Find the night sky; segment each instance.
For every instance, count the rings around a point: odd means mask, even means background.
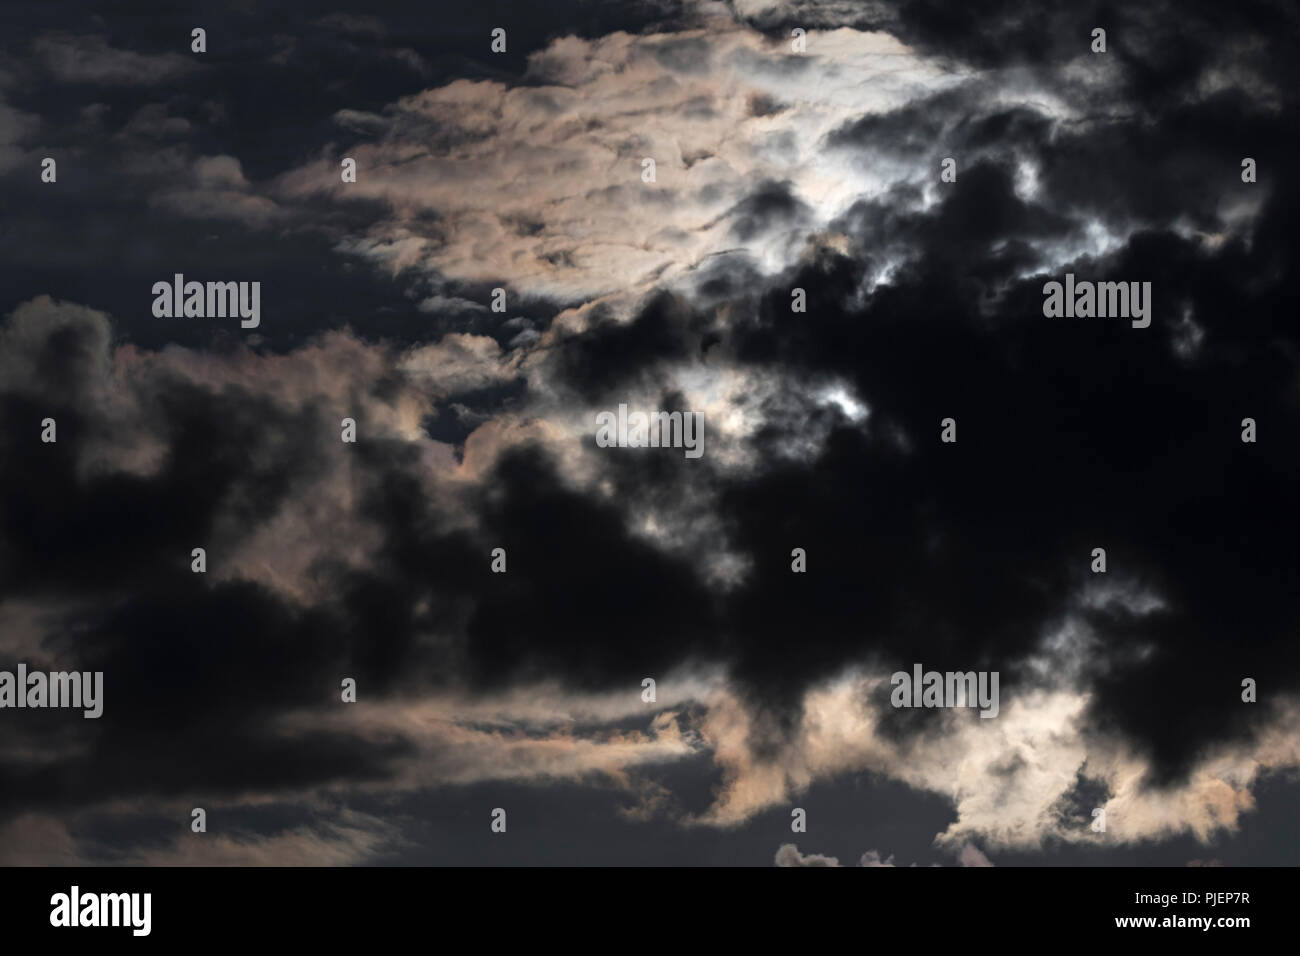
[[[1300,472],[1300,183],[1300,8],[1289,2],[1040,3],[735,0],[315,4],[34,3],[5,10],[0,47],[0,670],[103,672],[103,716],[63,708],[0,708],[0,864],[489,865],[1294,865],[1300,862],[1300,573],[1295,496]],[[892,673],[998,672],[999,712],[891,705]],[[620,408],[701,414],[703,455],[672,447],[601,447],[596,417]],[[1150,283],[1149,328],[1121,316],[1045,316],[1045,284],[1075,281]],[[156,314],[153,286],[184,281],[260,283],[260,318]]]

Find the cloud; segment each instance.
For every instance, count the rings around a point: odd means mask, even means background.
[[[776,865],[780,867],[840,867],[838,858],[817,854],[802,854],[794,844],[783,844],[778,849],[775,860]],[[967,844],[961,848],[957,864],[962,867],[989,867],[994,866],[983,853],[973,845]],[[883,860],[878,850],[870,849],[863,853],[858,863],[859,867],[874,868],[896,868],[893,855]]]
[[[893,854],[882,860],[879,851],[872,849],[865,851],[858,864],[863,867],[874,868],[891,868],[895,866]]]
[[[0,825],[0,864],[7,866],[73,866],[85,863],[78,852],[76,841],[62,822],[55,818],[33,812],[20,815]]]
[[[1249,747],[1226,748],[1195,768],[1185,784],[1157,789],[1145,785],[1151,767],[1120,740],[1096,736],[1078,719],[1085,709],[1082,695],[1064,692],[1018,695],[995,721],[981,721],[972,714],[955,714],[928,733],[900,740],[890,733],[880,706],[890,687],[882,680],[844,679],[807,695],[800,722],[788,740],[774,748],[756,748],[753,717],[725,694],[711,700],[699,732],[724,772],[724,785],[715,804],[698,822],[733,827],[762,811],[803,794],[815,783],[849,773],[872,772],[951,799],[956,820],[936,838],[936,845],[958,851],[963,865],[988,865],[970,840],[1005,849],[1041,849],[1053,843],[1119,845],[1190,834],[1206,844],[1220,833],[1234,831],[1253,804],[1249,791],[1264,773],[1300,766],[1300,754],[1292,743],[1299,725],[1295,709],[1288,710]],[[1091,832],[1091,806],[1063,812],[1081,773],[1101,785],[1108,826],[1105,834]]]
[[[292,796],[311,806],[321,793],[407,790],[499,780],[539,783],[597,777],[635,797],[643,785],[630,771],[695,756],[699,740],[667,709],[703,695],[712,678],[655,669],[666,682],[658,708],[646,708],[638,681],[596,694],[545,676],[506,682],[493,642],[528,640],[513,618],[534,608],[535,573],[519,575],[520,588],[490,604],[473,593],[491,582],[467,570],[491,549],[470,543],[485,528],[513,527],[512,560],[526,569],[530,553],[511,515],[479,501],[480,491],[444,446],[419,428],[437,398],[479,388],[502,373],[494,341],[464,335],[402,353],[334,333],[286,355],[168,349],[153,353],[115,342],[111,318],[96,310],[43,297],[19,306],[0,329],[6,349],[0,403],[12,463],[18,448],[44,447],[45,457],[0,472],[6,506],[1,516],[6,587],[0,601],[16,651],[30,664],[103,670],[115,703],[89,748],[48,713],[14,727],[2,755],[7,788],[0,815],[99,809],[127,815],[136,796],[162,802],[199,789],[207,807]],[[266,847],[237,839],[174,847],[151,860],[326,859],[339,839],[297,832]],[[655,579],[667,567],[641,544],[603,572],[614,577],[641,563]],[[161,737],[188,741],[165,768],[149,757]],[[338,420],[355,416],[362,437],[355,454],[338,439]],[[342,675],[358,680],[362,702],[345,709],[337,699]],[[609,542],[614,524],[586,515],[573,526]],[[189,573],[190,550],[197,542],[210,553],[208,575]],[[46,414],[58,420],[59,442],[42,447],[38,422]],[[486,681],[498,687],[493,694],[450,693]],[[258,642],[272,633],[280,648],[269,656]],[[530,654],[504,654],[522,667]],[[543,663],[558,649],[537,648]],[[588,627],[575,607],[564,613]],[[60,780],[84,781],[65,792]]]
[[[401,100],[379,114],[341,113],[336,119],[349,130],[364,129],[371,140],[348,148],[360,169],[356,184],[339,184],[335,163],[321,162],[282,176],[279,194],[287,199],[328,193],[337,203],[377,198],[391,213],[344,247],[392,270],[416,267],[459,281],[504,280],[523,294],[571,301],[680,281],[709,258],[743,244],[762,270],[773,271],[801,246],[806,232],[838,211],[862,185],[818,146],[818,137],[853,114],[898,105],[918,87],[950,82],[889,37],[844,30],[818,35],[806,60],[753,32],[717,24],[712,29],[643,36],[615,33],[598,39],[562,38],[530,57],[527,86],[461,79]],[[655,158],[657,181],[649,185],[640,180],[643,157]],[[780,107],[759,116],[749,110],[755,96]]]
[[[26,155],[20,144],[32,137],[39,128],[40,122],[37,116],[18,109],[0,99],[0,175],[16,168],[24,161]]]
[[[176,52],[147,54],[111,47],[105,37],[96,35],[80,35],[56,32],[42,35],[32,42],[32,50],[48,71],[60,82],[120,86],[151,86],[175,80],[199,70],[199,66],[189,55]],[[188,49],[188,35],[184,45]]]
[[[994,864],[976,847],[970,844],[968,844],[962,847],[959,858],[959,865],[965,867],[992,867]]]
[[[273,200],[255,193],[243,173],[240,162],[231,155],[198,156],[176,185],[159,191],[150,198],[150,202],[180,216],[203,219],[229,219],[238,221],[255,228],[265,227],[283,218],[284,213]]]
[[[776,853],[775,862],[778,867],[838,867],[839,863],[837,858],[816,854],[802,854],[794,844],[782,844]]]
[[[380,819],[353,812],[344,812],[339,821],[300,827],[272,835],[248,833],[219,833],[187,834],[164,847],[134,853],[122,862],[126,865],[143,866],[346,866],[363,864],[377,852],[402,841],[393,825]]]
[[[1172,33],[1142,12],[1119,11],[1109,60],[1085,53],[1084,11],[1050,4],[1032,26],[1011,6],[943,16],[924,6],[752,2],[668,11],[646,34],[587,28],[514,46],[523,74],[374,46],[390,20],[330,15],[320,36],[267,39],[266,68],[302,80],[319,44],[361,64],[345,98],[322,91],[290,131],[244,107],[263,75],[211,79],[181,52],[150,56],[64,33],[39,35],[25,64],[61,82],[120,88],[69,112],[0,106],[0,169],[21,178],[32,141],[75,142],[78,174],[43,192],[12,190],[13,311],[0,330],[0,626],[3,651],[35,663],[104,667],[112,716],[92,729],[29,713],[0,746],[0,826],[39,834],[53,859],[96,858],[95,813],[126,833],[116,855],[159,861],[367,861],[395,843],[352,805],[485,785],[578,786],[610,793],[634,822],[732,832],[809,789],[862,773],[940,797],[952,809],[935,845],[968,866],[1006,850],[1135,845],[1187,835],[1207,844],[1240,827],[1262,781],[1297,765],[1296,571],[1284,522],[1294,489],[1297,361],[1289,275],[1297,192],[1279,170],[1292,118],[1290,67],[1232,13],[1221,32],[1195,4]],[[144,289],[196,247],[206,270],[266,270],[275,308],[257,337],[181,320],[149,324]],[[1153,328],[1042,319],[1041,285],[1067,271],[1154,281]],[[887,674],[914,664],[1001,672],[1000,717],[887,708]],[[594,445],[593,416],[621,404],[704,413],[708,451],[700,461]],[[232,814],[275,805],[295,822],[249,823],[205,844],[130,835],[149,811],[178,817],[194,788]],[[131,236],[130,242],[66,244],[75,217],[92,236]],[[1246,151],[1260,158],[1261,182],[1242,184],[1237,165]],[[1096,545],[1111,556],[1103,587],[1086,567]],[[1264,675],[1259,704],[1240,701],[1239,680]],[[777,862],[835,865],[785,844]],[[5,102],[36,108],[6,69]],[[958,417],[960,443],[937,442],[938,421]],[[339,156],[358,157],[358,183],[340,183]],[[1259,444],[1238,441],[1245,414],[1262,423]],[[210,149],[236,109],[242,137]],[[30,292],[54,280],[83,304]],[[505,315],[485,307],[498,283],[510,292]],[[358,704],[337,700],[342,677],[358,679]],[[792,25],[809,29],[807,54],[790,51]],[[194,546],[208,549],[208,574],[189,573]],[[656,706],[639,699],[644,675],[660,681]],[[509,574],[487,569],[494,547],[509,551]],[[58,443],[38,441],[43,417],[58,419]],[[943,157],[957,158],[957,182],[938,181]],[[356,445],[338,440],[342,418],[358,422]],[[656,158],[657,182],[641,182],[642,157]],[[1108,812],[1104,835],[1088,828],[1095,807]]]

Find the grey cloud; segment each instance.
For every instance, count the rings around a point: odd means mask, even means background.
[[[111,47],[104,36],[50,33],[33,40],[32,49],[46,68],[61,82],[129,86],[150,86],[196,72],[201,69],[188,52],[189,36],[183,37],[185,53],[175,52],[148,54]]]

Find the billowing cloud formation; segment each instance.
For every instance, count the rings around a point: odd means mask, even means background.
[[[822,138],[851,117],[898,107],[920,91],[954,83],[887,35],[841,30],[815,36],[807,57],[794,56],[788,45],[716,20],[710,28],[644,36],[617,33],[597,40],[563,37],[531,57],[525,84],[461,80],[394,103],[380,115],[341,111],[335,119],[347,134],[368,137],[348,150],[360,170],[355,183],[341,183],[336,160],[326,160],[283,177],[280,193],[292,197],[327,191],[338,201],[381,200],[392,214],[344,246],[396,271],[416,267],[462,282],[503,280],[524,294],[575,303],[682,280],[712,256],[738,254],[767,272],[779,270],[802,246],[804,236],[881,180],[854,173],[845,157],[823,150]],[[645,182],[645,159],[654,161],[654,183]]]
[[[1020,15],[989,11],[979,29],[955,29],[917,6],[756,3],[684,7],[642,34],[600,24],[523,41],[518,76],[448,64],[425,45],[400,55],[382,18],[323,18],[302,38],[279,37],[260,70],[305,70],[312,50],[375,43],[376,70],[399,92],[343,106],[326,90],[294,142],[213,136],[247,100],[204,87],[210,73],[101,39],[42,33],[24,49],[59,84],[116,91],[59,114],[1,75],[0,174],[32,179],[41,135],[78,141],[58,189],[21,192],[0,241],[49,288],[6,302],[0,347],[0,653],[37,667],[103,669],[109,690],[100,722],[27,711],[0,736],[0,853],[11,862],[364,862],[420,846],[410,804],[489,799],[504,786],[605,794],[628,826],[727,834],[843,777],[888,781],[938,798],[952,813],[936,832],[937,849],[969,866],[1005,851],[1128,846],[1186,835],[1209,844],[1240,827],[1261,782],[1298,765],[1297,572],[1286,523],[1300,466],[1293,292],[1295,186],[1281,173],[1295,119],[1293,69],[1253,30],[1185,15],[1174,55],[1167,22],[1119,13],[1107,59],[1089,53],[1078,12],[1049,9],[1038,45]],[[206,279],[263,276],[265,319],[254,338],[208,320],[149,320],[151,281],[198,268]],[[1066,274],[1153,283],[1153,325],[1043,317],[1042,286]],[[891,708],[888,675],[914,666],[1000,672],[999,715]],[[706,453],[596,446],[594,416],[622,405],[703,413]],[[121,225],[129,304],[109,308],[111,283],[76,279],[102,261],[48,232],[61,211]],[[206,844],[176,836],[194,805],[230,822]],[[838,865],[785,844],[782,865]],[[342,155],[358,159],[357,183],[339,181]],[[790,49],[789,27],[808,26],[806,53]],[[938,441],[943,418],[956,418],[959,441]],[[208,572],[190,572],[192,548],[206,548]],[[357,680],[358,703],[340,701],[342,679]],[[1091,572],[1093,548],[1107,549],[1106,575]],[[1243,679],[1259,680],[1259,702],[1242,701]],[[508,290],[506,313],[489,308],[496,285]],[[44,418],[57,420],[58,442],[39,440]],[[1259,441],[1241,442],[1243,418],[1258,422]]]
[[[816,854],[802,854],[794,844],[784,844],[778,849],[775,860],[776,865],[783,867],[838,867],[839,863],[837,858]]]
[[[260,785],[240,784],[211,806],[265,795],[310,802],[341,793],[438,787],[496,780],[603,779],[638,801],[653,798],[642,772],[706,754],[724,773],[713,807],[683,822],[730,827],[844,772],[870,771],[949,798],[958,815],[939,842],[1024,847],[1056,840],[1098,842],[1080,794],[1097,791],[1111,823],[1103,840],[1125,842],[1191,831],[1205,840],[1235,825],[1261,772],[1297,765],[1294,706],[1254,741],[1208,752],[1179,787],[1150,790],[1150,765],[1129,743],[1087,722],[1091,660],[1105,641],[1080,617],[1015,666],[1023,683],[992,723],[960,712],[917,735],[898,735],[883,677],[845,676],[807,688],[793,726],[776,729],[760,696],[738,693],[723,674],[668,673],[644,731],[616,729],[647,710],[635,689],[592,693],[622,667],[611,657],[579,663],[562,645],[527,648],[513,636],[536,636],[508,608],[537,606],[526,563],[519,597],[487,593],[451,566],[485,563],[489,539],[469,543],[487,527],[517,530],[513,507],[479,500],[477,487],[494,473],[508,497],[521,495],[509,476],[513,454],[547,440],[468,442],[464,456],[422,434],[417,424],[441,396],[479,387],[500,361],[498,349],[462,337],[400,355],[337,334],[289,355],[207,355],[177,348],[154,354],[112,344],[112,324],[99,312],[46,299],[23,304],[4,326],[8,459],[27,465],[6,475],[5,562],[12,598],[4,603],[12,654],[53,670],[79,659],[111,676],[112,710],[90,753],[47,720],[8,740],[11,813],[58,800],[50,760],[86,781],[72,807],[120,806],[134,787],[104,788],[105,767],[130,767],[183,816],[181,794],[199,782],[225,789],[256,769]],[[243,738],[237,761],[182,763],[163,775],[136,746],[157,747],[159,732],[183,741]],[[687,582],[650,554],[673,545],[621,520],[608,525],[655,581]],[[1079,613],[1100,608],[1148,619],[1163,605],[1137,593],[1093,588],[1079,596]],[[665,663],[688,651],[726,661],[728,650],[700,632],[666,647]],[[329,454],[340,418],[351,412],[365,437],[355,455]],[[341,710],[331,702],[340,675],[353,675],[374,700]],[[433,566],[427,591],[403,567],[449,546],[460,555]],[[61,441],[34,454],[36,421],[47,413],[59,422]],[[189,546],[197,540],[213,555],[209,578],[188,574]],[[511,679],[490,695],[454,692],[449,677],[497,684],[496,672]],[[489,665],[497,644],[539,671]],[[388,629],[358,645],[359,636],[382,606]],[[278,664],[267,660],[260,643],[275,634],[286,645]],[[80,597],[70,608],[54,598],[75,579]],[[557,667],[592,692],[543,677]],[[118,506],[110,524],[96,503],[111,493]],[[139,739],[160,712],[174,716]],[[35,851],[25,841],[12,844],[20,859]],[[244,688],[233,700],[223,672]],[[217,651],[232,669],[209,669]],[[201,426],[203,442],[183,438]],[[578,631],[574,648],[591,648]]]

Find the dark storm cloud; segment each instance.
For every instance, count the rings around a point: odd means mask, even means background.
[[[309,409],[292,410],[240,389],[206,390],[177,380],[142,398],[150,431],[167,445],[166,459],[155,473],[139,476],[116,472],[77,478],[78,449],[98,439],[113,441],[116,422],[77,391],[95,380],[96,325],[87,321],[46,328],[47,338],[26,359],[45,386],[66,394],[66,404],[7,393],[0,404],[7,466],[0,474],[3,599],[63,596],[71,601],[57,636],[40,655],[56,665],[110,673],[113,718],[89,730],[94,747],[53,767],[45,759],[4,767],[4,807],[8,813],[33,806],[73,805],[147,792],[176,795],[198,786],[209,793],[255,786],[286,786],[344,775],[376,776],[402,745],[380,747],[328,733],[295,742],[269,736],[265,722],[273,715],[329,697],[343,672],[374,674],[364,642],[348,623],[350,613],[363,613],[364,584],[354,583],[338,606],[304,612],[254,582],[207,585],[189,569],[191,547],[208,544],[214,563],[224,556],[212,546],[218,515],[255,529],[281,508],[287,495],[301,493],[327,452],[313,436],[335,428]],[[48,414],[58,422],[58,443],[32,442],[32,425]]]
[[[1163,106],[1156,123],[1138,111],[1062,127],[1025,107],[975,117],[952,112],[971,101],[949,94],[890,115],[867,117],[831,137],[832,147],[867,141],[904,154],[924,150],[942,130],[945,151],[962,157],[959,178],[924,212],[881,195],[844,218],[860,259],[832,255],[791,275],[762,299],[757,318],[724,337],[723,353],[741,362],[847,375],[873,413],[869,434],[843,427],[815,460],[720,484],[720,514],[755,571],[729,606],[730,659],[764,702],[799,704],[801,683],[832,671],[865,647],[897,666],[915,660],[996,669],[1022,658],[1071,609],[1064,597],[1083,586],[1090,548],[1107,546],[1112,572],[1162,595],[1165,608],[1140,616],[1114,605],[1080,611],[1104,638],[1089,669],[1096,727],[1121,732],[1151,756],[1154,782],[1179,780],[1209,744],[1247,737],[1267,718],[1240,704],[1238,680],[1266,672],[1279,691],[1300,687],[1300,659],[1283,645],[1300,620],[1293,597],[1300,580],[1283,521],[1300,458],[1285,439],[1245,446],[1239,421],[1250,415],[1284,437],[1297,428],[1294,293],[1280,265],[1297,251],[1281,226],[1295,215],[1296,191],[1283,171],[1295,139],[1292,107],[1280,112],[1239,89]],[[666,326],[661,305],[653,305],[629,325],[566,344],[560,360],[580,390],[609,395],[674,357],[695,352],[686,325]],[[1152,281],[1157,319],[1146,333],[1114,320],[1044,320],[1041,284],[1067,270],[1089,276]],[[1235,237],[1209,247],[1184,235],[1185,226],[1223,233],[1233,205],[1267,196],[1250,245]],[[1030,20],[1003,21],[986,12],[1006,58],[1044,65],[1049,58],[1025,39]],[[902,15],[928,43],[980,64],[993,49],[946,42],[947,32],[913,7]],[[902,255],[892,280],[855,306],[873,256]],[[1087,255],[1083,235],[1099,221],[1131,236],[1105,255]],[[993,151],[1029,159],[1039,172],[1033,197],[1018,194],[1015,163],[978,156]],[[1270,156],[1277,174],[1253,186],[1239,180],[1241,155]],[[1081,250],[1050,275],[1040,273],[1045,240]],[[790,546],[807,546],[818,573],[790,576]],[[951,447],[937,442],[940,418],[957,417],[961,442]],[[808,315],[790,314],[788,288],[808,289]],[[790,198],[761,192],[751,201],[782,213]],[[1128,658],[1135,644],[1153,648],[1140,662]],[[1188,350],[1189,321],[1201,344]],[[957,27],[981,13],[954,14]],[[953,27],[954,38],[981,34]],[[889,438],[908,435],[906,451]]]
[[[758,321],[734,338],[741,358],[834,370],[853,377],[877,427],[915,436],[907,454],[848,431],[831,444],[826,459],[787,476],[772,473],[739,491],[736,526],[749,536],[745,551],[774,556],[742,605],[753,617],[747,635],[769,623],[774,637],[746,647],[774,649],[765,671],[773,682],[789,670],[776,635],[800,627],[776,589],[791,587],[780,554],[797,535],[822,554],[817,593],[803,603],[821,623],[801,658],[815,660],[821,637],[831,660],[857,631],[892,649],[891,659],[1012,660],[1052,621],[1094,546],[1107,546],[1112,571],[1154,587],[1169,607],[1139,620],[1114,609],[1090,610],[1106,640],[1096,667],[1135,644],[1153,644],[1153,655],[1095,678],[1094,721],[1118,729],[1149,749],[1160,780],[1180,774],[1211,741],[1247,734],[1254,722],[1237,698],[1238,679],[1267,671],[1278,690],[1298,687],[1300,659],[1283,645],[1297,624],[1297,565],[1278,517],[1294,510],[1288,488],[1300,467],[1293,443],[1241,444],[1240,420],[1249,415],[1290,435],[1298,421],[1292,289],[1276,264],[1286,253],[1271,243],[1228,242],[1212,252],[1169,231],[1141,231],[1113,255],[1065,266],[1078,274],[1147,279],[1157,291],[1156,320],[1146,335],[1115,321],[1044,321],[1040,276],[1010,284],[995,314],[981,317],[979,291],[1006,279],[992,245],[1058,218],[1043,210],[1109,202],[1109,182],[1068,177],[1070,202],[1054,195],[1050,176],[1037,203],[1021,203],[995,168],[981,166],[960,180],[915,231],[921,251],[860,309],[845,307],[845,293],[861,284],[860,266],[841,258],[791,276],[788,284],[811,289],[808,316],[790,315],[783,289],[766,297]],[[1137,216],[1189,207],[1169,194],[1199,195],[1208,209],[1243,188],[1229,163],[1223,170],[1206,161],[1195,180],[1152,178]],[[1295,190],[1280,176],[1258,229],[1295,249],[1278,227],[1295,213]],[[1189,358],[1178,349],[1182,310],[1189,309],[1205,338]],[[959,420],[960,442],[950,448],[937,443],[938,422],[950,414]],[[1216,141],[1217,103],[1196,117],[1207,141]]]
[[[427,510],[424,489],[387,456],[401,451],[375,448],[367,464],[382,476],[361,506],[364,515],[383,529],[384,541],[369,571],[344,583],[345,616],[358,631],[382,633],[383,639],[367,641],[357,660],[372,684],[391,685],[422,653],[414,640],[419,632],[445,635],[431,660],[443,674],[423,673],[421,679],[487,688],[560,674],[577,686],[599,689],[621,680],[638,685],[628,674],[661,673],[707,643],[713,623],[710,596],[688,569],[627,534],[618,508],[600,505],[566,488],[538,449],[522,448],[504,457],[474,505],[480,528],[473,537],[441,531]],[[495,546],[506,549],[508,574],[491,574],[488,557]],[[412,619],[412,607],[425,598],[431,606],[423,619]],[[557,542],[563,542],[564,561],[556,561]]]
[[[1247,67],[1277,82],[1293,75],[1294,65],[1285,43],[1269,42],[1269,38],[1294,37],[1300,24],[1295,8],[1281,0],[1255,0],[1225,8],[1212,0],[1174,5],[1155,3],[1136,4],[1049,2],[1028,6],[1009,0],[988,0],[956,7],[936,0],[902,0],[898,2],[820,2],[816,0],[790,0],[751,8],[736,5],[739,17],[770,34],[785,37],[793,27],[829,29],[847,25],[862,30],[885,30],[923,53],[943,57],[957,66],[991,69],[1026,66],[1050,77],[1063,63],[1088,52],[1093,30],[1100,27],[1107,31],[1107,49],[1125,78],[1133,108],[1164,109],[1193,94],[1210,66]]]
[[[684,358],[694,353],[692,327],[702,326],[703,318],[693,314],[687,303],[669,293],[662,293],[646,304],[633,322],[620,323],[608,318],[598,321],[588,331],[565,338],[558,343],[557,366],[563,381],[570,384],[585,397],[597,400],[606,400],[614,396],[615,388],[627,389],[638,374],[651,374],[659,364]]]
[[[344,780],[354,785],[395,775],[394,762],[415,752],[403,737],[376,740],[334,729],[288,734],[272,729],[280,717],[330,706],[345,675],[377,699],[444,688],[479,689],[563,673],[571,684],[603,689],[629,673],[663,673],[705,642],[712,624],[709,594],[689,571],[626,533],[618,510],[566,490],[544,456],[524,448],[504,458],[483,489],[466,501],[478,516],[478,531],[453,530],[431,505],[419,458],[408,442],[363,437],[348,458],[351,478],[339,479],[341,449],[328,395],[299,394],[293,402],[240,385],[200,384],[162,365],[156,376],[130,380],[105,368],[107,325],[98,315],[44,301],[9,320],[9,369],[25,368],[0,401],[7,468],[0,472],[3,599],[70,599],[31,666],[74,667],[110,674],[111,718],[86,731],[93,746],[52,766],[38,748],[61,739],[56,715],[40,713],[22,729],[31,756],[0,765],[5,818],[32,808],[74,808],[130,796],[238,795],[252,788],[268,794]],[[213,576],[247,544],[247,538],[322,484],[344,480],[360,490],[356,517],[378,533],[379,546],[362,567],[318,559],[307,572],[326,596],[304,604],[253,578],[212,583],[189,569],[191,547],[204,545]],[[158,467],[142,473],[84,467],[87,446],[128,444],[133,432],[163,443]],[[373,403],[395,402],[406,383],[397,373],[368,383]],[[511,574],[491,575],[487,555],[497,544],[508,548]],[[40,420],[48,415],[58,422],[58,443],[37,441]],[[632,607],[636,622],[609,630]],[[107,405],[98,399],[107,380],[115,396]],[[270,361],[248,354],[231,365]],[[567,560],[555,560],[556,541],[563,541]],[[286,553],[273,549],[264,559],[283,562]],[[144,419],[124,422],[124,406]],[[328,553],[329,528],[318,533]],[[374,427],[362,413],[361,434]]]
[[[734,218],[733,228],[738,241],[748,241],[777,225],[786,226],[808,218],[809,207],[792,192],[791,184],[770,181],[760,184],[756,190],[737,205],[731,214]]]

